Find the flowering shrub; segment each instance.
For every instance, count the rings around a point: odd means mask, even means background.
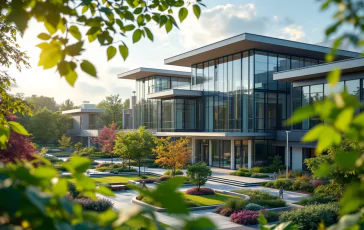
[[[245,210],[234,213],[233,212],[230,216],[230,220],[235,223],[240,224],[247,225],[251,225],[258,224],[258,222],[259,212],[255,211]]]
[[[234,223],[246,225],[251,225],[258,224],[259,211],[256,211],[245,210],[237,212],[231,214],[230,217],[230,221],[234,222]],[[268,222],[277,221],[279,217],[279,214],[275,212],[272,212],[262,211],[263,215],[264,215]]]
[[[104,211],[108,209],[113,207],[113,204],[109,199],[97,197],[99,198],[95,201],[87,197],[81,197],[73,199],[72,197],[67,197],[75,202],[80,204],[84,210],[100,211]]]
[[[200,188],[200,190],[197,190],[197,188],[191,188],[186,191],[186,194],[191,195],[211,195],[215,194],[214,190],[213,190],[209,188]]]
[[[321,179],[313,179],[312,182],[312,186],[313,184],[314,188],[317,188],[318,186],[326,184],[326,181]]]
[[[228,217],[233,213],[233,210],[230,208],[225,208],[221,210],[220,213],[222,215]]]
[[[222,210],[224,209],[224,206],[220,206],[216,207],[213,211],[215,213],[219,214],[221,211]]]

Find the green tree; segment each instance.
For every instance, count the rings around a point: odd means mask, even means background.
[[[75,105],[71,99],[67,99],[61,104],[60,104],[59,108],[61,111],[70,110],[78,108],[78,106],[75,106]]]
[[[155,146],[154,137],[151,132],[145,129],[145,127],[141,126],[136,131],[128,132],[122,132],[118,133],[115,143],[114,152],[125,154],[124,156],[136,161],[138,166],[138,172],[140,176],[140,167],[141,169],[143,159],[153,154],[152,150]]]
[[[108,96],[102,101],[97,105],[97,107],[102,109],[106,112],[100,114],[99,118],[101,121],[102,125],[108,125],[114,122],[118,127],[122,127],[122,113],[123,107],[122,100],[119,95],[120,94]]]
[[[59,141],[58,139],[59,146],[64,149],[65,149],[71,146],[71,139],[70,137],[66,137],[64,134]]]
[[[128,97],[126,100],[125,98],[123,105],[123,109],[129,109],[130,107],[130,100]]]
[[[187,170],[186,174],[189,179],[192,183],[196,185],[197,190],[199,191],[202,185],[203,186],[207,181],[209,176],[210,177],[212,175],[212,171],[211,170],[204,162],[199,162],[195,164],[188,167]]]
[[[82,147],[83,147],[81,142],[77,142],[74,146],[75,150],[76,148],[77,154],[79,154]]]
[[[34,136],[35,141],[39,141],[45,143],[52,140],[56,140],[57,138],[57,125],[54,119],[54,116],[52,112],[46,108],[44,108],[39,111],[33,116],[32,116],[30,120],[29,129],[30,133]]]
[[[29,97],[27,97],[24,99],[33,105],[35,113],[36,112],[37,112],[45,107],[46,108],[51,111],[54,112],[59,110],[59,107],[56,102],[54,98],[50,97],[33,95]]]
[[[62,136],[66,134],[67,130],[71,128],[72,120],[73,119],[69,116],[62,114],[61,111],[57,111],[52,114],[53,122],[55,123],[56,127],[55,134],[57,139],[61,138]]]

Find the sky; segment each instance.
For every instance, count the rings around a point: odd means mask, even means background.
[[[75,87],[71,86],[55,72],[55,69],[45,70],[37,66],[39,58],[40,49],[34,46],[42,42],[36,37],[39,33],[44,31],[43,26],[34,21],[29,24],[29,28],[22,38],[17,41],[22,49],[27,51],[30,58],[31,68],[18,71],[12,66],[7,73],[16,79],[16,84],[12,86],[12,93],[24,93],[26,97],[34,94],[54,97],[58,104],[69,98],[77,105],[86,100],[96,104],[107,96],[118,94],[124,99],[129,98],[135,88],[135,81],[117,79],[117,74],[140,67],[158,68],[189,71],[191,69],[164,65],[164,59],[171,57],[198,47],[202,46],[246,32],[309,43],[319,43],[325,39],[324,32],[325,28],[332,23],[332,11],[320,12],[320,1],[314,0],[211,0],[203,0],[207,7],[203,9],[202,14],[199,20],[195,18],[191,10],[188,18],[180,25],[180,30],[174,29],[168,34],[163,30],[153,24],[150,28],[154,34],[154,42],[145,39],[134,45],[128,37],[125,41],[129,48],[129,58],[125,61],[118,55],[107,63],[106,49],[95,42],[87,45],[81,57],[90,61],[96,66],[99,78],[95,79],[80,71]]]

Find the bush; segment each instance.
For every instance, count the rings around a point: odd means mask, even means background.
[[[187,200],[186,203],[188,207],[198,207],[199,206],[196,202],[189,200]]]
[[[245,210],[249,210],[256,211],[263,209],[264,209],[264,207],[260,205],[254,203],[250,203],[245,206]]]
[[[216,207],[213,211],[213,213],[221,214],[220,213],[223,208],[224,210],[224,206],[220,206]]]
[[[233,210],[230,208],[223,208],[220,212],[221,215],[228,217],[233,213]]]
[[[113,164],[109,163],[100,163],[102,164],[98,164],[95,169],[100,172],[108,172],[112,173],[117,174],[120,172],[133,172],[137,171],[136,169],[132,168],[130,168],[122,164],[118,163]]]
[[[244,210],[242,211],[231,214],[230,218],[230,222],[231,221],[238,224],[249,225],[253,225],[258,224],[258,222],[259,212],[257,211]],[[264,215],[268,222],[277,221],[279,217],[279,214],[274,212],[272,212],[262,211],[263,215]]]
[[[250,176],[253,178],[265,178],[269,177],[269,175],[261,173],[255,173]]]
[[[329,195],[333,196],[337,198],[341,198],[342,194],[343,191],[341,186],[338,184],[332,183],[334,184],[321,185],[317,187],[314,191],[314,194],[319,195]]]
[[[252,174],[253,176],[253,173],[248,171],[247,172],[243,171],[238,171],[234,172],[231,172],[230,175],[240,176],[247,177],[251,177]]]
[[[318,204],[324,204],[332,202],[336,202],[338,199],[336,197],[328,195],[323,195],[325,196],[319,195],[314,195],[310,197],[300,200],[297,204],[303,205],[304,206]]]
[[[308,182],[305,180],[297,180],[295,181],[294,181],[291,187],[292,190],[297,191],[310,192],[311,194],[314,190],[314,185],[313,187],[312,183]]]
[[[167,170],[164,174],[164,175],[169,176],[171,176],[172,172],[171,170]],[[176,170],[175,175],[183,175],[183,172],[180,170]]]
[[[47,154],[42,155],[53,164],[58,163],[60,163],[64,161],[54,156]]]
[[[243,189],[241,190],[236,190],[232,191],[234,192],[247,195],[248,196],[252,199],[250,200],[279,200],[281,199],[277,196],[271,194],[267,192],[256,190],[247,189]]]
[[[292,188],[292,184],[293,184],[292,180],[288,179],[278,179],[274,180],[273,184],[273,188],[277,188],[278,190],[282,185],[284,190],[291,190]]]
[[[301,229],[317,229],[319,224],[323,221],[325,226],[329,226],[337,222],[338,218],[338,209],[339,209],[338,205],[331,203],[332,204],[309,205],[291,212],[285,212],[281,214],[279,221],[280,223],[284,222],[288,222],[290,221],[300,226]]]
[[[213,190],[209,188],[200,188],[199,190],[196,188],[191,188],[186,191],[186,194],[191,195],[211,195],[215,194],[214,190]]]
[[[113,207],[113,203],[109,200],[105,198],[99,198],[95,201],[87,197],[79,197],[81,198],[77,198],[73,199],[73,201],[81,205],[84,210],[100,211],[104,211],[108,209]]]
[[[272,200],[267,200],[259,199],[261,200],[256,199],[252,199],[248,202],[260,205],[265,207],[270,208],[284,207],[286,206],[286,202],[285,201],[280,199]]]
[[[326,181],[321,179],[313,179],[311,182],[314,187],[315,188],[316,188],[321,185],[325,185],[326,183]]]
[[[231,198],[229,199],[225,202],[225,206],[223,207],[228,208],[229,208],[233,210],[234,211],[238,211],[244,209],[247,203],[247,201],[243,199]]]

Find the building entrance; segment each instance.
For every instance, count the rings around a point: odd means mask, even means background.
[[[235,169],[242,168],[248,168],[248,142],[249,141],[245,140],[237,141],[235,141]]]

